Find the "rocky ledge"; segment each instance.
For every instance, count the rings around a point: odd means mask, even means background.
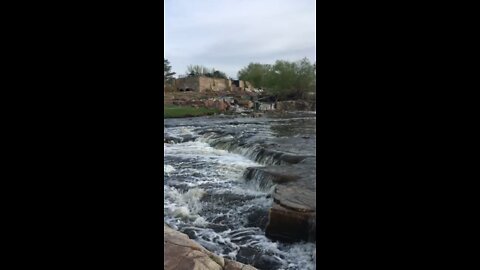
[[[174,230],[165,224],[164,223],[164,270],[257,270],[254,267],[220,257],[207,250],[199,244],[192,240],[185,234]]]
[[[302,241],[307,241],[314,242],[316,237],[316,196],[315,179],[309,179],[308,171],[303,167],[296,168],[295,166],[270,166],[266,167],[248,167],[244,175],[245,181],[257,181],[258,186],[267,191],[272,185],[276,185],[272,194],[273,200],[273,204],[269,211],[268,222],[265,229],[266,236],[272,239],[289,242]]]
[[[315,192],[307,189],[280,184],[276,186],[273,196],[274,201],[269,213],[269,220],[266,229],[266,235],[271,238],[289,242],[301,240],[314,242],[316,235],[316,203]]]

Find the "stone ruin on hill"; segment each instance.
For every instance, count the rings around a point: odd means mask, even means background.
[[[173,81],[173,88],[177,91],[193,91],[197,92],[214,91],[253,91],[252,85],[248,82],[240,80],[234,80],[219,78],[213,78],[202,76],[191,76],[187,77],[179,78]]]

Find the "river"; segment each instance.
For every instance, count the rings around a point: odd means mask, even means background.
[[[275,185],[268,176],[261,173],[259,169],[266,168],[280,172],[293,172],[302,176],[302,180],[295,184],[311,190],[316,190],[316,112],[292,112],[287,115],[256,118],[232,116],[215,116],[175,119],[165,119],[164,124],[167,141],[164,145],[164,220],[169,226],[186,234],[209,250],[219,255],[251,265],[263,270],[277,269],[302,270],[315,269],[315,241],[288,243],[269,239],[265,234],[265,228],[268,221],[268,212],[273,202],[271,193]]]

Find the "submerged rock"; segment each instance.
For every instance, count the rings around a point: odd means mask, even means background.
[[[277,259],[271,256],[263,255],[262,255],[255,261],[254,266],[259,268],[260,269],[279,269],[282,265],[282,263]]]
[[[261,230],[265,230],[266,226],[268,222],[268,211],[263,209],[254,209],[251,214],[248,215],[247,220],[247,226],[252,227],[257,227],[261,229]]]

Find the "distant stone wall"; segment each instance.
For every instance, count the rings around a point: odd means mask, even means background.
[[[199,81],[199,91],[211,90],[214,91],[221,91],[230,90],[231,88],[231,84],[230,80],[226,79],[215,78],[203,77],[198,77]]]
[[[187,77],[183,78],[180,78],[175,81],[175,89],[182,91],[188,90],[192,91],[203,92],[207,90],[216,91],[223,91],[227,90],[227,91],[231,90],[231,81],[227,79],[214,78],[204,77]]]
[[[254,89],[251,83],[247,81],[239,80],[238,81],[238,86],[231,84],[231,86],[233,91],[252,91]],[[231,81],[229,82],[231,83]]]
[[[180,78],[175,80],[175,88],[178,90],[184,91],[188,89],[188,90],[193,91],[199,91],[200,84],[199,83],[198,77],[186,77],[184,78]]]

